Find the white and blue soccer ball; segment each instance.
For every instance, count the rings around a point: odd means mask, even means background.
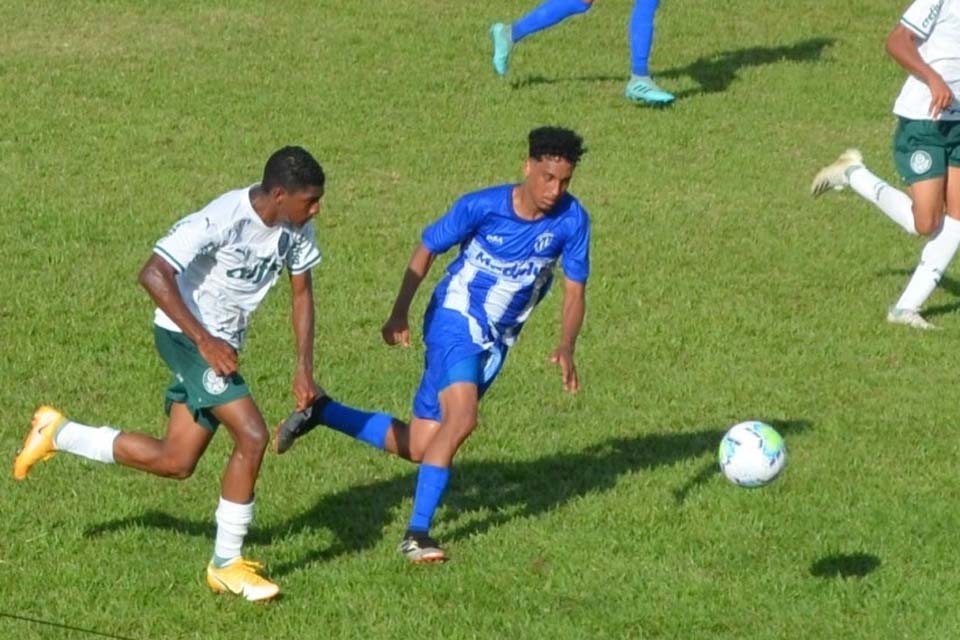
[[[735,484],[745,487],[758,487],[770,483],[780,474],[786,465],[787,453],[785,443],[781,435],[770,425],[757,421],[747,421],[735,425],[728,430],[721,441],[718,454],[719,464],[726,478]]]

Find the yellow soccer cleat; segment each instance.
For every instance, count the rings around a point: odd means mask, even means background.
[[[14,461],[13,477],[18,481],[26,478],[32,466],[42,460],[46,461],[55,455],[54,437],[59,430],[68,420],[58,411],[48,406],[40,406],[33,415],[32,427]]]
[[[278,585],[271,582],[259,575],[258,571],[264,569],[263,565],[257,562],[246,560],[239,557],[223,568],[216,568],[212,562],[207,566],[207,583],[212,590],[218,593],[229,592],[243,597],[249,601],[263,601],[271,599],[278,595],[280,590]]]

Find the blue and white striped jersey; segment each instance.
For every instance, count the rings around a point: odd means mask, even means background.
[[[567,192],[548,215],[534,221],[526,220],[516,215],[512,205],[513,185],[507,184],[463,195],[446,214],[425,229],[422,235],[423,245],[434,255],[443,253],[455,245],[460,245],[460,254],[450,265],[445,276],[434,291],[430,306],[457,311],[467,319],[472,343],[488,346],[499,341],[511,345],[533,309],[548,291],[553,278],[553,270],[559,258],[565,277],[578,282],[586,282],[589,274],[590,223],[588,214],[575,197]]]

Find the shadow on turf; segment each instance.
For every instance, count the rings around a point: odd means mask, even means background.
[[[678,100],[699,95],[723,92],[736,80],[741,69],[783,62],[799,62],[819,60],[824,50],[836,42],[835,38],[817,37],[800,41],[790,45],[748,47],[725,51],[701,57],[690,64],[661,71],[655,74],[656,80],[677,78],[686,76],[698,83],[699,87],[676,92],[675,96]],[[626,75],[596,75],[551,78],[541,75],[533,75],[511,82],[512,89],[522,89],[534,86],[567,82],[596,82],[627,81]]]
[[[924,317],[932,317],[950,314],[960,310],[960,300],[959,301],[933,306],[922,310]],[[944,275],[938,283],[938,287],[954,297],[960,299],[960,283],[956,280]],[[894,275],[908,278],[913,275],[913,269],[887,269],[877,272],[881,276],[889,276]],[[906,279],[903,284],[906,286]]]
[[[814,577],[827,578],[838,578],[863,577],[875,570],[882,564],[880,558],[872,554],[864,553],[853,553],[849,554],[831,554],[816,561],[811,565],[810,572]]]
[[[452,517],[443,536],[444,540],[457,540],[483,533],[515,518],[530,517],[551,511],[576,498],[612,488],[624,474],[674,464],[680,461],[708,456],[701,470],[674,494],[681,503],[693,489],[706,482],[717,472],[715,453],[724,431],[720,429],[707,429],[690,433],[657,433],[635,437],[613,438],[575,453],[556,454],[530,461],[505,462],[485,461],[467,461],[455,466],[455,481],[445,499],[447,509],[457,515]],[[271,563],[271,575],[279,577],[310,564],[371,548],[380,542],[383,532],[396,518],[397,505],[412,495],[416,473],[412,471],[390,479],[352,487],[338,493],[322,496],[312,508],[276,526],[252,530],[248,540],[260,544],[270,544],[308,531],[327,530],[333,534],[334,542],[287,563]],[[86,529],[84,536],[93,537],[128,528],[141,527],[157,528],[193,536],[212,537],[214,525],[209,521],[188,521],[156,510],[139,516],[111,521]],[[812,426],[808,420],[765,420],[783,435],[802,432]]]

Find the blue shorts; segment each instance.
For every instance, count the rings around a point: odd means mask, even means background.
[[[440,421],[442,416],[439,395],[442,390],[453,383],[464,382],[476,384],[481,398],[490,387],[503,366],[509,348],[500,342],[488,348],[471,341],[466,319],[457,312],[441,309],[430,315],[425,327],[426,352],[423,374],[413,402],[413,415],[417,418]]]

